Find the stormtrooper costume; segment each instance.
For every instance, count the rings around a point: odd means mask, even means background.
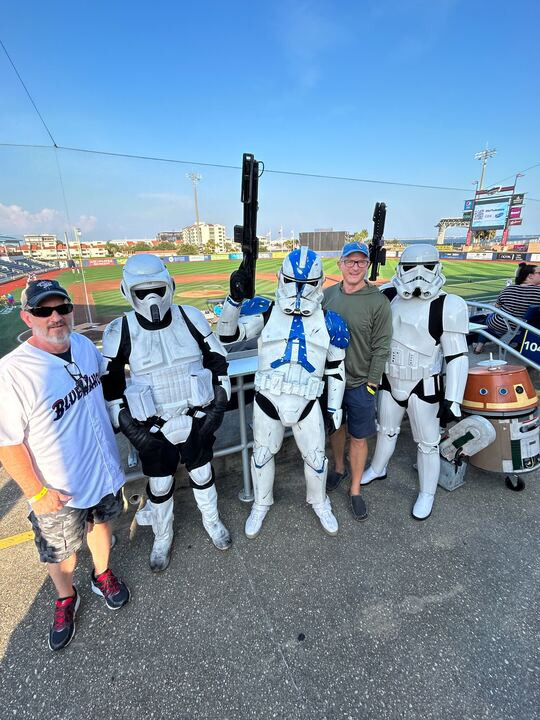
[[[285,428],[291,428],[304,462],[307,501],[313,508],[326,532],[334,536],[339,528],[326,493],[327,459],[325,455],[325,425],[330,433],[340,427],[342,415],[341,405],[345,387],[344,357],[349,338],[347,326],[337,313],[322,311],[322,286],[324,278],[321,259],[305,246],[292,252],[286,257],[278,274],[278,285],[275,303],[259,296],[243,302],[241,270],[235,272],[235,282],[231,282],[231,294],[225,302],[218,324],[219,338],[225,344],[258,336],[258,369],[255,376],[255,395],[253,415],[254,444],[251,465],[255,501],[245,527],[247,538],[254,538],[259,534],[264,519],[273,502],[273,489],[275,470],[274,457],[281,447]],[[327,408],[324,419],[319,401],[327,379]]]
[[[185,464],[204,527],[216,547],[221,550],[229,549],[231,542],[229,533],[219,518],[214,475],[211,464],[214,433],[221,423],[231,391],[230,380],[227,375],[226,352],[200,311],[193,307],[172,305],[175,283],[162,261],[151,253],[131,256],[124,268],[121,291],[134,309],[107,325],[103,337],[103,353],[109,360],[109,371],[102,382],[113,426],[119,427],[139,453],[143,471],[148,477],[146,506],[136,514],[139,524],[151,524],[155,536],[149,564],[153,571],[163,571],[168,566],[173,536],[173,505],[174,477],[179,461]],[[130,380],[126,387],[125,364],[130,367]]]
[[[377,444],[371,465],[363,474],[361,484],[366,485],[376,479],[386,477],[387,465],[395,449],[402,419],[407,409],[414,439],[417,444],[417,463],[420,491],[412,511],[413,517],[419,520],[427,519],[431,513],[440,471],[439,441],[441,428],[461,415],[460,405],[462,401],[468,373],[468,351],[466,339],[468,330],[468,313],[465,301],[458,296],[440,292],[446,280],[442,272],[437,249],[430,245],[418,245],[406,247],[401,256],[391,287],[383,290],[391,302],[393,321],[393,339],[379,394]],[[446,379],[443,384],[443,365],[445,369]]]

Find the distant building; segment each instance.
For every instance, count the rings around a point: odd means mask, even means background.
[[[171,242],[177,244],[181,244],[183,241],[183,230],[177,231],[165,231],[157,233],[156,238],[156,243],[165,242]]]
[[[349,233],[346,231],[336,231],[332,229],[317,229],[313,231],[299,233],[299,242],[300,246],[306,245],[311,249],[317,251],[339,251],[349,239]]]
[[[199,249],[201,253],[210,242],[214,245],[216,253],[226,252],[227,246],[227,239],[225,233],[225,226],[220,224],[212,224],[200,222],[187,227],[182,230],[183,244],[195,244]]]

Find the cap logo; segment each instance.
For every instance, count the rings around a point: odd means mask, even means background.
[[[53,286],[54,284],[53,282],[45,280],[41,280],[43,281],[39,281],[36,283],[36,287],[40,287],[41,288],[46,289]]]

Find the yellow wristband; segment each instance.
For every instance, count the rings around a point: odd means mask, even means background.
[[[368,385],[366,385],[367,390],[370,394],[374,395],[376,394],[376,390],[370,386]]]
[[[39,493],[28,499],[28,503],[32,504],[38,501],[43,498],[48,491],[48,488],[45,486],[43,486]]]

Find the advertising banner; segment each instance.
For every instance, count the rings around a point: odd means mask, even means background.
[[[521,194],[513,194],[511,203],[513,206],[518,205],[522,205],[524,201],[524,193],[519,193]]]
[[[86,266],[106,266],[117,265],[117,261],[112,258],[104,258],[100,259],[91,259],[82,263]]]
[[[489,260],[493,259],[493,252],[469,252],[466,254],[466,258],[472,260]]]
[[[440,253],[440,258],[443,259],[465,259],[471,254],[469,253],[459,252],[455,251],[457,252],[444,252]]]
[[[242,253],[231,253],[227,256],[231,260],[242,260],[243,256]]]
[[[495,254],[495,260],[526,260],[527,256],[526,252],[500,252]]]
[[[501,202],[489,202],[476,204],[473,214],[472,226],[475,230],[484,228],[488,229],[503,228],[505,225],[509,204],[508,200]]]
[[[511,207],[510,210],[509,217],[512,218],[520,218],[521,216],[522,207],[521,206],[517,206],[515,207]]]
[[[271,252],[260,252],[259,254],[259,258],[262,259],[272,259],[273,255]]]
[[[522,224],[522,222],[523,222],[521,218],[511,218],[509,221],[509,225],[513,226],[517,226]]]
[[[463,207],[464,212],[471,211],[472,211],[474,203],[474,200],[470,199],[472,200],[466,200],[464,203],[464,209]]]
[[[533,263],[534,262],[540,261],[540,253],[533,253],[534,254],[531,254],[530,259]]]
[[[189,257],[189,261],[192,262],[201,262],[205,260],[205,256],[203,255],[190,255]]]
[[[229,256],[230,255],[221,253],[222,254],[213,254],[210,256],[211,260],[221,260],[221,261],[230,259],[229,258]]]

